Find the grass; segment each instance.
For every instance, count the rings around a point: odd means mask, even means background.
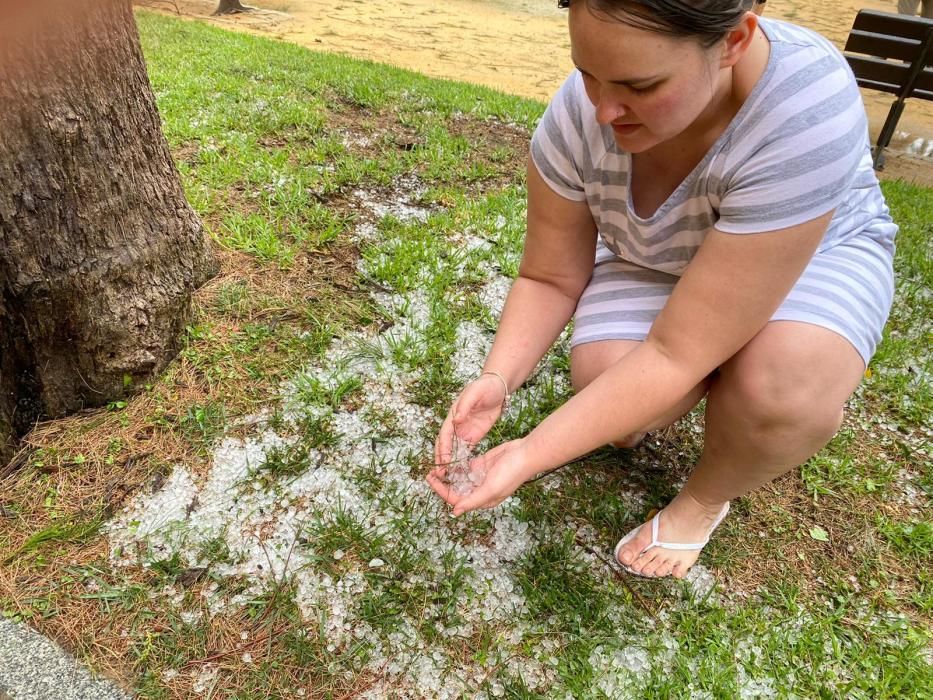
[[[929,657],[933,546],[928,504],[933,482],[929,449],[932,191],[897,182],[882,185],[899,224],[897,301],[883,342],[835,440],[798,470],[737,503],[688,582],[649,582],[618,577],[605,563],[616,538],[672,496],[702,447],[699,411],[635,451],[600,450],[547,478],[528,484],[498,510],[451,519],[422,482],[434,434],[454,392],[477,371],[494,330],[503,292],[518,269],[524,226],[524,163],[528,137],[544,106],[496,93],[141,12],[138,17],[153,86],[189,199],[203,218],[221,261],[221,274],[199,293],[181,354],[161,379],[105,409],[38,426],[29,437],[19,469],[4,478],[0,494],[0,600],[5,614],[40,627],[94,666],[133,687],[141,698],[372,697],[733,697],[920,697],[933,683]],[[492,443],[523,435],[569,396],[567,337],[554,348],[489,437]]]

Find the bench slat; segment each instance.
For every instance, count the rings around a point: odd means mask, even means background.
[[[865,79],[857,79],[857,83],[860,87],[888,93],[895,95],[899,94],[901,89],[899,86]]]
[[[880,59],[867,59],[862,57],[846,56],[847,60],[852,68],[860,87],[873,89],[893,94],[899,94],[906,80],[909,66],[886,62]],[[933,69],[926,68],[917,78],[912,91],[908,97],[918,97],[927,99],[924,94],[933,92]]]
[[[860,87],[896,95],[901,91],[900,86],[868,80],[860,79],[856,81]],[[909,97],[918,99],[933,100],[933,89],[927,89],[916,86]]]
[[[919,41],[898,37],[887,36],[876,33],[853,30],[850,34],[844,49],[846,52],[850,52],[906,61],[912,61],[919,57],[923,46]]]
[[[933,20],[928,20],[918,17],[867,10],[860,10],[851,29],[874,33],[892,35],[920,41],[923,39],[929,27],[933,26]]]
[[[909,64],[891,62],[876,58],[846,55],[845,57],[858,79],[871,81],[899,87],[904,85],[909,72]]]

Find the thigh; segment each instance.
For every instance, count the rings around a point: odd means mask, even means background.
[[[577,305],[574,317],[574,330],[571,344],[575,346],[603,341],[643,341],[647,336],[653,322],[668,300],[675,285],[679,278],[667,273],[642,267],[617,257],[600,241],[597,247],[595,264],[592,276]]]
[[[629,340],[602,340],[573,346],[571,353],[571,378],[574,391],[579,392],[603,372],[641,344],[641,341]]]
[[[858,236],[846,242],[816,254],[773,316],[771,321],[796,321],[814,325],[840,335],[855,347],[866,367],[880,339],[892,304],[894,288],[892,258],[893,246],[888,246],[867,236]]]
[[[577,305],[574,317],[574,329],[572,338],[571,373],[574,390],[579,391],[608,368],[634,349],[646,338],[655,319],[669,298],[678,278],[669,274],[645,268],[615,256],[600,239],[598,243],[593,274]]]
[[[767,413],[832,413],[841,409],[862,379],[865,368],[862,356],[847,338],[834,331],[811,323],[788,321],[772,321],[734,356],[722,365],[717,383],[719,390],[728,387],[732,395],[751,410],[756,407]]]
[[[574,391],[578,392],[602,373],[640,345],[641,341],[608,340],[573,346],[571,357],[571,375]],[[643,433],[666,427],[672,424],[688,412],[705,396],[710,385],[710,379],[706,379],[675,404],[648,424],[641,427],[638,432],[611,444],[617,447],[632,447],[643,437]],[[635,442],[629,441],[634,437]]]

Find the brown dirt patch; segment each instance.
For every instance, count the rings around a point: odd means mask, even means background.
[[[209,443],[220,434],[239,438],[255,430],[255,413],[274,404],[281,382],[313,358],[309,355],[330,343],[329,322],[357,324],[365,304],[364,291],[357,287],[357,247],[341,238],[317,251],[302,250],[286,269],[262,263],[251,256],[214,245],[221,269],[217,276],[196,292],[188,337],[184,349],[164,373],[142,392],[105,408],[91,410],[37,425],[24,440],[21,452],[0,473],[0,597],[19,614],[81,657],[92,656],[96,668],[124,681],[134,676],[132,646],[174,631],[162,607],[141,615],[147,596],[123,609],[117,600],[108,611],[85,574],[92,570],[121,589],[159,587],[148,572],[112,573],[108,563],[109,545],[97,530],[136,491],[156,488],[178,462],[203,475],[209,467]],[[218,637],[207,641],[211,649],[235,648],[220,619],[211,629]],[[213,407],[216,425],[202,425],[199,411]],[[233,208],[249,207],[249,200],[232,193],[227,204]],[[181,147],[175,158],[193,158],[192,148]],[[182,690],[191,684],[181,678],[170,686]],[[145,631],[132,629],[147,619]],[[230,665],[243,665],[237,654]],[[207,217],[207,228],[218,223]]]
[[[513,184],[517,174],[522,178],[529,147],[530,133],[522,126],[507,123],[495,118],[481,119],[471,115],[455,115],[440,124],[450,136],[464,140],[470,146],[462,162],[461,172],[473,170],[484,174],[480,177],[455,184],[470,184],[472,193],[477,195]],[[431,148],[430,135],[431,124],[412,125],[412,119],[393,110],[372,112],[344,102],[328,114],[329,131],[340,134],[348,153],[361,158],[372,157],[374,151],[393,150],[413,153],[416,162],[417,152]],[[411,174],[419,175],[417,164]],[[438,181],[434,178],[428,185]]]

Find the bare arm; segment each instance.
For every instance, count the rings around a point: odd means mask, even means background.
[[[742,236],[711,230],[654,325],[647,339],[545,420],[525,440],[525,477],[559,466],[620,436],[639,430],[677,402],[713,370],[737,352],[764,327],[809,262],[831,219],[832,212],[812,221],[783,230]]]
[[[500,372],[512,390],[522,384],[569,321],[592,272],[596,241],[596,227],[586,202],[576,202],[563,198],[548,188],[529,157],[528,164],[528,208],[527,235],[519,274],[508,295],[494,343],[483,369]]]
[[[529,157],[528,164],[528,215],[526,240],[518,277],[512,286],[506,301],[492,348],[483,369],[499,373],[510,392],[522,384],[568,322],[591,275],[595,254],[596,232],[592,216],[586,203],[568,200],[558,195],[547,186]],[[455,436],[472,444],[479,442],[501,415],[503,388],[497,379],[488,374],[467,385],[452,404],[435,441],[435,464],[443,466],[452,461]],[[451,490],[444,487],[441,473],[427,479],[443,498]]]

